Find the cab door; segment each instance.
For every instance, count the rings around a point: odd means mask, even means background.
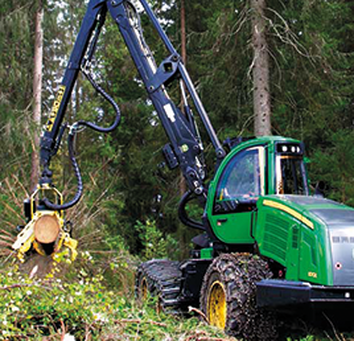
[[[231,244],[254,244],[254,238],[252,237],[251,228],[252,220],[257,201],[260,195],[264,195],[265,189],[265,169],[266,165],[265,146],[253,146],[244,149],[235,154],[229,161],[222,171],[221,175],[216,179],[212,189],[213,195],[209,217],[210,224],[217,238],[223,242]]]

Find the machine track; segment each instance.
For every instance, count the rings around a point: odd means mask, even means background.
[[[211,301],[210,296],[214,283],[219,283],[224,289],[226,305],[225,319],[219,319],[225,321],[225,331],[230,335],[247,340],[277,340],[277,334],[276,322],[274,313],[261,309],[257,308],[256,303],[256,287],[255,283],[263,279],[272,277],[272,274],[268,267],[268,264],[257,256],[249,254],[223,254],[214,260],[206,272],[202,285],[200,303],[202,309],[209,319],[211,312],[209,305]]]
[[[181,280],[182,274],[179,268],[179,262],[162,259],[152,260],[140,264],[136,274],[135,292],[137,298],[141,301],[145,299],[145,295],[144,290],[147,290],[153,296],[157,296],[159,309],[169,313],[180,313],[180,306],[178,297],[181,290]],[[146,289],[143,287],[147,285]]]

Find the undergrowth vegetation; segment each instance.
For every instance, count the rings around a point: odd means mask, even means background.
[[[183,319],[179,317],[157,313],[155,309],[156,301],[152,298],[142,306],[137,304],[133,297],[132,289],[126,293],[123,287],[117,286],[114,290],[107,287],[106,281],[102,275],[90,276],[83,270],[75,273],[75,277],[70,278],[70,272],[64,277],[37,279],[32,279],[22,274],[14,267],[13,271],[1,270],[0,295],[0,340],[75,340],[139,340],[182,340],[186,341],[207,340],[229,340],[223,333],[202,323],[196,318]]]
[[[219,330],[206,324],[196,309],[195,315],[189,317],[166,314],[162,312],[157,312],[156,308],[158,304],[156,298],[150,296],[144,304],[138,303],[134,297],[133,275],[135,259],[127,260],[108,269],[96,269],[96,276],[86,271],[100,260],[84,252],[79,259],[68,271],[44,278],[31,278],[20,271],[17,265],[3,267],[0,271],[0,339],[8,341],[26,340],[47,341],[51,340],[78,341],[84,340],[115,341],[119,340],[126,341],[237,341]],[[303,322],[297,324],[292,321],[286,324],[282,321],[283,328],[281,340],[292,341],[303,341],[336,340],[340,341],[353,340],[351,334],[341,334],[334,328],[329,331],[315,329]],[[102,276],[106,271],[112,271],[109,276]],[[115,272],[119,267],[119,274]]]

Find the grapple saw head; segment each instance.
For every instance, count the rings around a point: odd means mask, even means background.
[[[57,211],[49,210],[41,204],[41,197],[48,197],[48,194],[55,198],[58,203],[62,205],[62,194],[54,187],[47,184],[38,185],[37,190],[25,201],[25,213],[28,223],[23,227],[18,235],[16,240],[12,247],[17,253],[17,258],[24,264],[27,254],[34,251],[41,255],[46,256],[50,255],[53,259],[57,259],[62,254],[69,255],[69,261],[74,261],[77,256],[76,248],[78,243],[75,239],[71,238],[70,232],[70,223],[65,222],[63,211]]]

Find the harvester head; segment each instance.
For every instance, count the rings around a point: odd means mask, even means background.
[[[17,253],[17,258],[24,264],[27,254],[33,250],[43,256],[50,256],[55,260],[61,253],[69,254],[69,260],[74,261],[77,255],[77,241],[70,236],[70,232],[62,211],[54,211],[46,209],[41,203],[41,198],[49,195],[54,196],[60,205],[62,202],[62,194],[54,187],[45,184],[39,185],[37,189],[25,203],[25,212],[28,222],[19,233],[15,242],[12,247]]]

